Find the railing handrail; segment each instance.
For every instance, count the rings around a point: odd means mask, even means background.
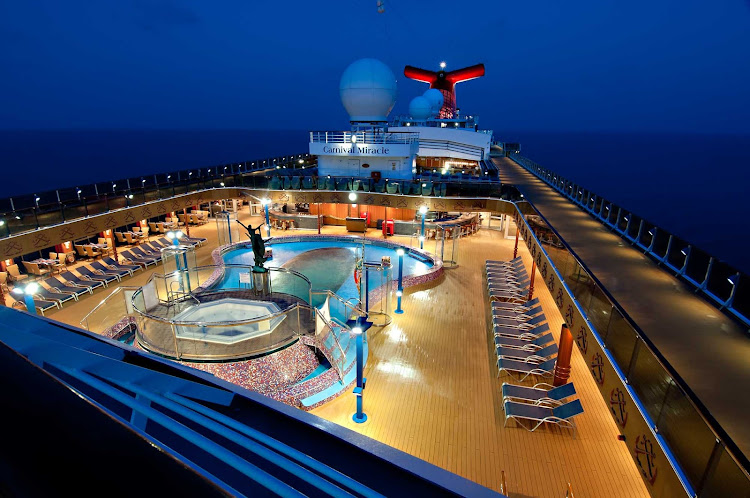
[[[90,331],[88,327],[88,319],[96,312],[108,303],[114,296],[126,291],[136,291],[141,288],[137,286],[120,286],[115,289],[86,314],[79,322],[82,327]]]
[[[336,368],[340,379],[343,381],[344,375],[344,366],[345,354],[336,335],[334,330],[333,325],[323,314],[318,308],[314,308],[316,315],[321,318],[326,326],[330,331],[330,335],[333,339],[335,345],[339,351],[340,355],[340,365],[336,364],[336,362],[333,357],[331,357],[334,368]],[[316,337],[318,334],[316,329],[316,331]]]
[[[418,143],[419,139],[419,133],[415,132],[391,131],[310,131],[310,142],[315,143],[358,144],[356,143],[379,144],[411,144]],[[352,137],[355,137],[355,142],[352,142]]]

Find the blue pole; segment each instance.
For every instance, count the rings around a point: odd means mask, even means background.
[[[24,302],[27,308],[27,311],[32,314],[37,314],[37,313],[34,301],[33,296],[32,294],[26,294],[25,292],[24,297]]]
[[[401,307],[402,303],[402,296],[403,288],[402,284],[403,278],[403,261],[404,255],[399,253],[399,266],[398,275],[397,298],[397,308],[394,312],[398,314],[403,314],[404,312]]]
[[[264,206],[265,216],[265,222],[266,226],[267,238],[270,238],[270,226],[269,211],[269,207],[267,202]]]
[[[420,248],[421,249],[423,249],[424,244],[425,232],[425,226],[426,212],[422,213],[421,226]]]
[[[364,282],[365,304],[365,311],[368,315],[369,313],[369,273],[363,261]]]
[[[367,420],[367,416],[363,411],[363,393],[365,386],[366,380],[363,376],[363,333],[361,330],[356,336],[356,374],[357,372],[356,386],[353,391],[356,397],[356,412],[351,419],[357,423],[362,423]]]
[[[180,246],[179,245],[179,241],[177,237],[175,236],[172,240],[173,245],[176,247]]]

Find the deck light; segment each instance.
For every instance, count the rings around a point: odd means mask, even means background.
[[[357,138],[356,134],[352,134],[351,138],[351,142],[352,144],[356,144],[357,142]]]
[[[446,62],[442,61],[440,63],[440,68],[443,69],[446,67]]]
[[[113,192],[116,188],[117,184],[115,183],[112,184]]]
[[[277,169],[281,169],[281,167],[277,165],[276,168]]]
[[[629,220],[627,216],[624,216],[623,218],[625,222],[628,222]]]
[[[271,200],[267,198],[264,198],[260,200],[261,204],[261,205],[265,206],[269,204],[270,204]]]
[[[126,197],[129,199],[133,199],[134,195],[132,194],[130,194]]]
[[[425,188],[426,187],[426,183],[422,183],[422,188]]]
[[[397,290],[396,295],[397,297],[401,297],[403,296],[403,292],[401,290]]]
[[[179,246],[179,239],[183,237],[183,233],[180,229],[176,231],[171,231],[167,232],[166,237],[171,240],[172,240],[174,246]]]
[[[419,212],[421,214],[426,214],[428,210],[427,206],[423,206],[425,205],[421,206],[420,205]]]
[[[83,192],[82,191],[81,189],[77,189],[77,193],[76,191],[77,195],[81,196],[79,195]]]
[[[423,243],[425,239],[425,236],[421,235],[420,234],[419,239],[420,243]]]
[[[4,220],[0,220],[0,226],[4,226],[5,225],[5,221]]]
[[[652,230],[648,230],[648,234],[652,236],[653,236],[653,232]]]
[[[738,273],[727,278],[728,282],[733,286],[734,286],[737,284],[738,280]]]
[[[20,220],[21,218],[22,217],[17,214],[15,216],[16,221],[17,220]]]
[[[223,187],[225,186],[225,183],[224,182],[220,182],[220,186]]]
[[[17,286],[11,291],[18,295],[23,295],[25,304],[29,313],[36,314],[36,309],[34,301],[33,296],[39,289],[39,285],[35,282],[31,282],[23,288]]]
[[[689,249],[689,247],[687,247],[683,249],[682,248],[681,253],[682,255],[687,256]]]
[[[143,184],[147,183],[146,182],[145,178],[144,180],[143,178],[141,182],[143,183],[141,184]]]
[[[298,162],[299,164],[303,164],[305,162],[301,159],[299,159]]]
[[[193,172],[191,172],[193,171],[189,172],[189,176],[192,176]]]
[[[35,202],[38,202],[40,199],[40,197],[35,197]]]
[[[352,201],[356,200],[357,196],[357,194],[353,192],[350,192],[348,196],[349,200]]]
[[[397,249],[396,253],[397,253],[398,256],[403,256],[405,253],[406,252],[402,249]]]
[[[167,175],[167,178],[168,180],[171,179],[171,175]]]

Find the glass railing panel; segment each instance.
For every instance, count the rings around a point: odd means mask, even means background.
[[[652,248],[653,253],[662,258],[666,253],[667,248],[670,234],[662,230],[656,232],[654,245],[653,250]]]
[[[617,310],[613,310],[606,337],[604,338],[606,346],[610,350],[621,370],[627,375],[629,366],[637,339],[636,333],[630,325]]]
[[[724,303],[729,297],[733,287],[732,283],[728,280],[737,272],[724,262],[715,261],[709,277],[707,289]]]
[[[746,475],[726,450],[722,448],[716,468],[708,477],[700,493],[701,498],[708,498],[741,497],[745,497],[750,496],[750,476]]]
[[[706,469],[716,438],[703,419],[683,392],[672,382],[666,395],[663,408],[656,424],[661,435],[665,438],[683,470],[693,486],[698,484]]]
[[[675,236],[672,240],[672,244],[668,255],[667,260],[672,266],[678,269],[682,268],[688,253],[688,243],[681,239]]]
[[[608,298],[601,289],[597,285],[592,294],[588,308],[586,309],[587,315],[591,323],[600,335],[601,336],[605,335],[609,327],[610,319],[611,321],[613,307]]]
[[[692,247],[690,253],[686,274],[700,284],[704,280],[709,264],[710,256],[702,250]]]
[[[732,306],[740,313],[747,317],[750,316],[750,278],[742,274],[739,279],[737,290],[735,294]]]
[[[658,420],[663,406],[668,389],[673,382],[672,378],[666,371],[654,355],[645,344],[641,344],[634,362],[632,370],[628,375],[629,384],[634,388],[647,412],[653,421]]]
[[[629,228],[626,234],[631,238],[635,239],[638,235],[639,229],[641,225],[642,218],[636,215],[630,215],[631,220]],[[645,227],[645,223],[644,222],[643,234],[647,234]]]

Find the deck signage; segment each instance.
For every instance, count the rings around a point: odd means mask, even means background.
[[[412,153],[410,144],[406,144],[378,143],[374,144],[362,143],[353,144],[347,143],[327,143],[311,142],[309,145],[309,151],[312,155],[352,157],[410,157]]]

